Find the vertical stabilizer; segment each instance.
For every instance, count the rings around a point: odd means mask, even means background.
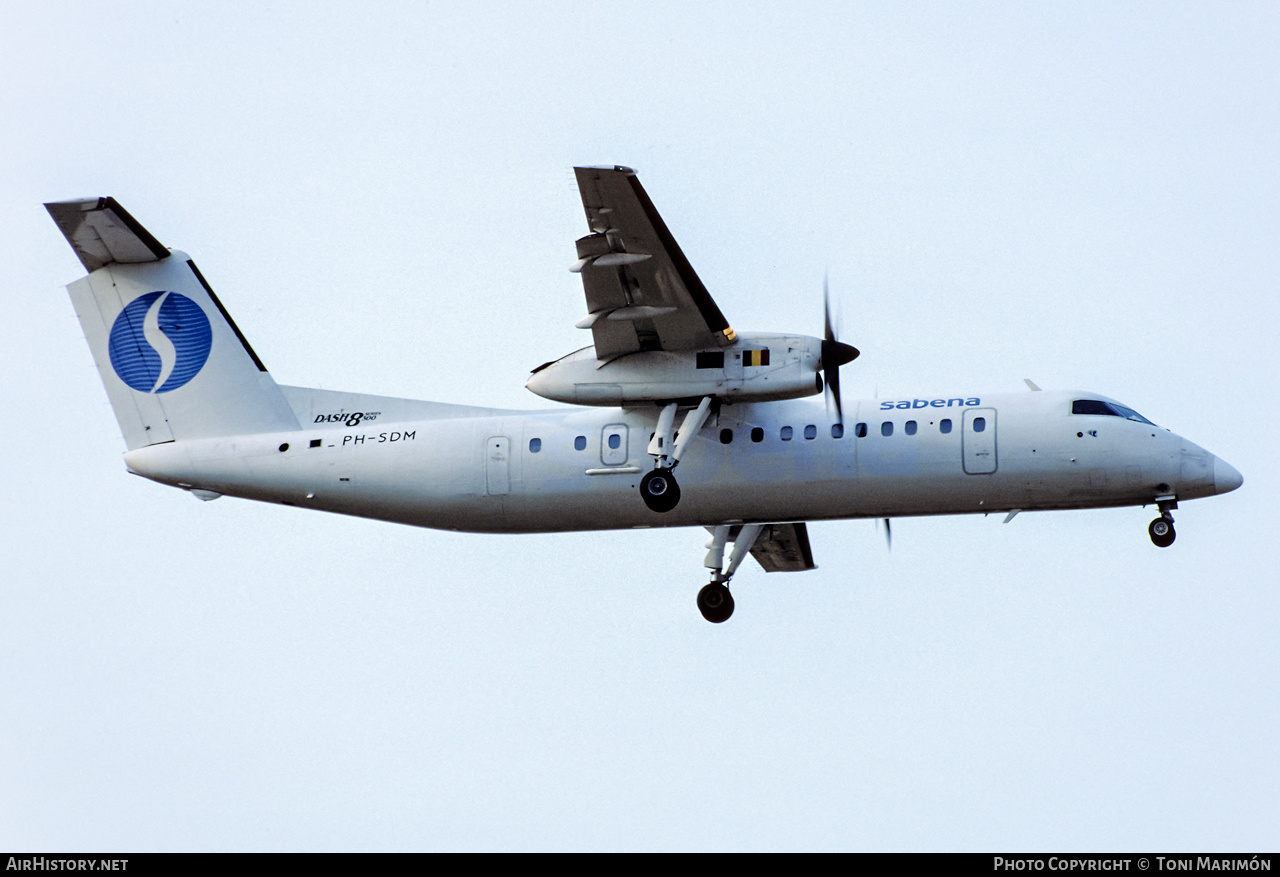
[[[290,405],[193,262],[183,253],[166,249],[113,200],[104,198],[45,204],[90,274],[67,287],[129,449],[170,441],[296,429],[300,427]]]

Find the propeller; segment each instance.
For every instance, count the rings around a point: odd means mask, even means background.
[[[887,550],[892,551],[892,537],[890,519],[886,518],[877,519],[877,529],[883,529]]]
[[[824,274],[824,335],[821,347],[821,360],[820,365],[824,373],[825,386],[834,398],[837,415],[837,422],[843,425],[842,406],[839,378],[839,366],[854,360],[860,354],[856,348],[838,341],[832,323],[829,296],[828,278]]]

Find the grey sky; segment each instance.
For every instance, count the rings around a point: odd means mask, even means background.
[[[0,13],[0,227],[11,267],[3,332],[3,581],[0,611],[0,848],[50,850],[684,848],[1274,850],[1280,840],[1276,567],[1265,498],[1276,493],[1277,243],[1280,12],[1273,3],[812,4],[758,11],[736,4],[308,4],[54,3]],[[205,504],[124,473],[122,441],[63,287],[83,271],[40,203],[110,193],[166,244],[190,252],[279,382],[506,407],[542,407],[522,386],[529,368],[587,343],[572,241],[586,231],[570,167],[579,163],[631,165],[735,328],[820,333],[824,270],[861,358],[842,372],[846,397],[1019,390],[1022,380],[1107,393],[1224,458],[1245,475],[1241,491],[1181,508],[1176,546],[1161,552],[1146,539],[1150,509],[895,521],[891,555],[867,521],[812,525],[817,572],[766,576],[750,561],[734,581],[738,612],[725,626],[706,625],[694,606],[706,536],[700,529],[508,538],[441,533],[228,500]]]

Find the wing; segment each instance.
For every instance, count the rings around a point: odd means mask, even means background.
[[[726,346],[736,340],[734,332],[689,263],[631,169],[619,166],[611,168],[578,167],[575,172],[591,233],[577,241],[578,262],[572,268],[582,276],[589,314],[577,327],[592,329],[597,358],[604,360],[643,350],[688,351]]]
[[[766,572],[796,572],[816,569],[811,550],[805,522],[775,523],[764,525],[749,552]],[[728,542],[736,542],[742,526],[734,526],[729,531]],[[706,526],[705,530],[714,535],[716,527]]]

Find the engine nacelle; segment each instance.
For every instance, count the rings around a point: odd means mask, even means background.
[[[819,374],[822,340],[805,336],[743,333],[732,346],[703,351],[639,351],[602,363],[591,346],[535,369],[525,386],[543,398],[574,404],[605,406],[618,406],[714,396],[725,400],[766,401],[797,398],[821,393],[823,384]]]

